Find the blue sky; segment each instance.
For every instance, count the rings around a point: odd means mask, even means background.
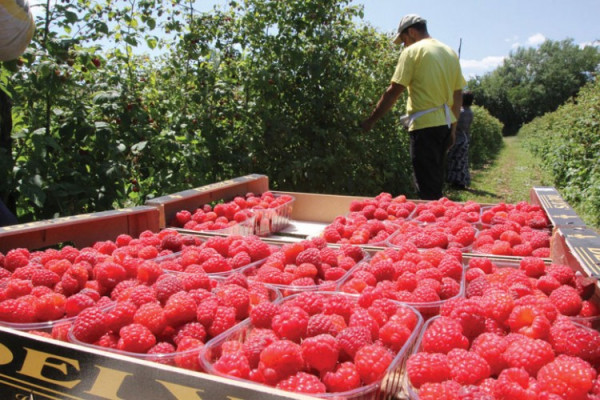
[[[476,75],[482,75],[493,70],[502,63],[503,59],[518,47],[536,47],[547,39],[556,40],[573,39],[575,43],[582,46],[594,43],[600,46],[600,26],[597,21],[600,14],[600,0],[463,0],[456,2],[450,2],[439,0],[419,0],[413,1],[389,0],[352,0],[353,4],[364,6],[364,21],[381,31],[393,35],[402,16],[411,13],[419,14],[428,21],[428,28],[431,36],[445,43],[457,51],[462,37],[461,60],[464,75],[467,79]],[[229,0],[195,0],[195,8],[204,11],[210,10],[214,5],[221,6],[227,4]],[[39,3],[43,0],[30,0],[31,4]]]

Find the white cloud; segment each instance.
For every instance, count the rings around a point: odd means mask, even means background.
[[[536,33],[528,38],[527,40],[527,44],[531,46],[536,46],[542,44],[546,39],[546,37],[542,34],[540,33]]]
[[[463,59],[460,61],[462,69],[466,79],[474,78],[477,75],[482,75],[493,70],[502,64],[505,58],[504,56],[489,56],[479,60]]]

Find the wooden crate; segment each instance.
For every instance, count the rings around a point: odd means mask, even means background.
[[[142,231],[149,230],[155,232],[159,231],[159,212],[155,207],[142,206],[88,214],[84,214],[4,227],[0,228],[0,252],[6,252],[14,248],[23,247],[32,250],[45,248],[59,244],[70,244],[78,248],[89,246],[100,240],[114,240],[120,234],[128,234],[137,238]]]

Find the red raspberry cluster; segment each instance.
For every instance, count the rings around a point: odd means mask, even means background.
[[[421,324],[420,317],[411,309],[397,302],[375,302],[367,307],[362,307],[355,297],[338,293],[304,292],[290,297],[284,303],[270,304],[268,311],[257,307],[251,311],[249,324],[239,326],[238,330],[207,344],[202,357],[209,370],[221,374],[254,381],[290,391],[306,393],[335,393],[351,391],[381,380],[390,368],[394,368],[396,355],[411,345],[413,333]]]
[[[209,231],[225,229],[246,221],[253,216],[252,210],[258,210],[275,209],[293,200],[292,196],[286,195],[275,196],[272,192],[267,191],[259,195],[250,192],[243,196],[237,196],[231,201],[217,203],[213,207],[209,204],[205,204],[194,211],[182,210],[178,211],[173,219],[170,223],[173,226],[198,231]]]
[[[440,307],[440,315],[427,323],[416,353],[412,354],[407,363],[407,374],[414,391],[418,391],[419,399],[460,398],[522,399],[596,399],[600,393],[597,371],[600,366],[600,332],[576,323],[571,316],[598,315],[598,307],[585,298],[593,295],[590,282],[583,278],[578,278],[569,267],[555,264],[545,265],[542,259],[530,257],[521,260],[519,268],[500,268],[484,258],[475,258],[469,261],[467,297],[451,299]]]
[[[284,290],[284,295],[294,292],[294,286],[299,290],[317,286],[322,290],[335,290],[337,284],[344,275],[359,262],[368,256],[360,247],[347,244],[337,248],[328,247],[322,237],[295,243],[285,244],[266,258],[265,262],[257,268],[247,269],[242,271],[253,280],[276,286]]]
[[[509,221],[514,222],[523,227],[529,227],[535,229],[546,229],[550,227],[550,223],[543,209],[537,205],[533,205],[524,201],[516,204],[501,203],[488,207],[483,208],[481,214],[481,222],[488,225],[503,224]]]
[[[249,316],[250,311],[259,304],[271,302],[274,292],[262,285],[249,282],[241,275],[232,275],[226,279],[217,281],[211,278],[206,274],[196,273],[194,274],[163,274],[153,283],[149,285],[139,284],[122,288],[115,297],[116,303],[112,309],[104,312],[95,307],[91,307],[79,314],[70,327],[69,340],[139,355],[146,359],[195,370],[201,370],[198,355],[205,342],[232,327]]]
[[[479,222],[481,206],[476,202],[470,200],[463,203],[457,203],[445,198],[440,199],[417,204],[412,219],[424,223],[446,223],[458,220],[464,221],[470,223],[475,223]]]
[[[501,223],[482,228],[473,244],[473,252],[497,255],[503,255],[523,257],[531,256],[538,257],[550,257],[550,231],[546,229],[540,230],[532,228],[528,226],[522,226],[515,222],[507,220]]]
[[[339,216],[323,230],[323,236],[328,243],[372,244],[381,245],[385,240],[396,228],[390,223],[407,220],[416,206],[414,202],[406,200],[405,196],[401,195],[394,198],[391,194],[383,192],[373,198],[352,201],[349,207],[349,213],[345,216]]]
[[[464,251],[468,251],[473,243],[478,232],[474,225],[461,219],[457,219],[445,222],[438,221],[433,223],[418,223],[414,220],[403,222],[392,236],[388,237],[388,246],[401,246],[405,243],[411,243],[420,249],[437,248],[445,249],[454,247]]]
[[[461,285],[463,277],[462,254],[458,249],[443,250],[438,248],[430,249],[420,252],[414,245],[406,244],[401,248],[388,248],[374,254],[368,263],[362,263],[354,269],[341,286],[340,290],[347,293],[359,294],[367,301],[379,298],[385,298],[409,303],[414,305],[424,314],[433,314],[437,313],[440,302],[458,296],[461,292]]]
[[[74,317],[85,308],[105,305],[114,287],[121,281],[132,279],[158,268],[145,259],[155,257],[162,252],[171,252],[197,243],[196,238],[180,235],[170,229],[157,234],[148,231],[141,234],[137,240],[127,235],[121,235],[114,241],[100,241],[90,247],[79,250],[71,246],[65,246],[61,250],[51,249],[31,252],[23,248],[10,250],[5,256],[0,257],[0,321],[11,323],[33,323],[57,320],[66,317]]]
[[[216,236],[208,239],[199,246],[192,246],[185,248],[181,252],[163,257],[156,260],[161,268],[171,271],[193,273],[197,271],[212,274],[224,274],[267,258],[276,248],[262,241],[256,236],[247,236],[232,235],[224,237]]]
[[[389,220],[369,219],[362,215],[360,215],[353,218],[341,216],[335,218],[335,220],[324,229],[322,236],[329,243],[352,244],[360,245],[367,244],[383,246],[387,238],[399,228]]]

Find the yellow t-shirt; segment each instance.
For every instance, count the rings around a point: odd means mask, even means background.
[[[31,40],[34,32],[35,26],[28,2],[27,0],[0,0],[0,61],[6,61],[14,59],[18,57],[25,51]]]
[[[453,104],[453,91],[464,89],[466,82],[463,76],[457,55],[450,47],[432,38],[420,40],[405,48],[400,55],[396,69],[391,81],[405,86],[408,92],[407,113],[411,114],[447,104],[451,108]],[[437,126],[446,125],[446,120],[444,107],[421,116],[412,123],[408,130],[414,130]],[[454,114],[450,112],[452,122],[457,122]]]

